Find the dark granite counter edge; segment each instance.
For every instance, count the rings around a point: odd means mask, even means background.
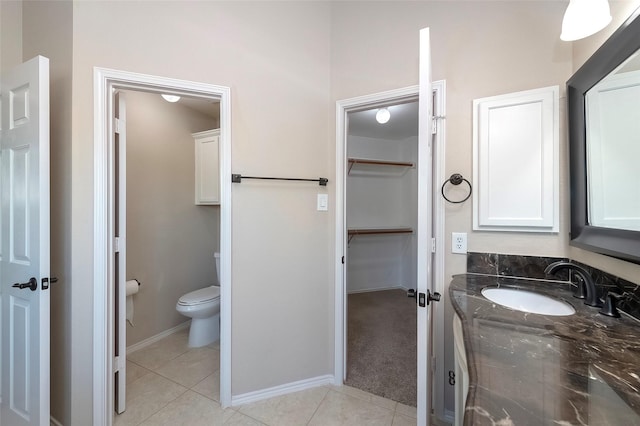
[[[476,362],[473,350],[475,336],[469,335],[474,326],[469,324],[468,312],[475,312],[470,310],[466,305],[467,311],[460,306],[455,296],[459,297],[462,291],[470,306],[488,302],[479,293],[480,289],[495,284],[499,286],[502,282],[506,287],[528,289],[535,287],[536,291],[558,297],[558,292],[565,294],[562,298],[566,301],[570,301],[570,283],[566,281],[553,281],[537,279],[533,280],[522,277],[510,277],[481,273],[464,274],[454,275],[452,283],[457,279],[458,284],[449,286],[449,293],[455,313],[461,319],[464,345],[469,377],[469,386],[466,406],[474,408],[466,410],[465,424],[475,424],[482,421],[486,413],[476,413],[478,407],[474,407],[478,402],[478,373],[476,369]],[[625,318],[620,321],[628,326],[630,322],[635,330],[636,318],[623,314]],[[462,287],[461,279],[466,281],[465,277],[476,283],[468,287]],[[610,318],[604,316],[601,321],[610,326],[617,323],[610,322]],[[580,312],[586,308],[574,300],[572,302]],[[482,386],[484,398],[493,391]],[[627,401],[637,410],[637,402]],[[599,314],[595,313],[596,319]],[[625,396],[623,391],[621,396]],[[501,413],[492,413],[497,415]]]

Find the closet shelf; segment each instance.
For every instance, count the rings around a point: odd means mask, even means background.
[[[348,158],[349,168],[348,173],[350,174],[353,167],[357,164],[375,166],[383,166],[402,167],[411,168],[415,167],[415,164],[411,162],[406,162],[390,161],[369,159],[355,158]]]
[[[388,228],[356,228],[348,229],[348,244],[357,235],[373,235],[396,234],[404,234],[413,233],[413,228],[409,227],[390,227]]]

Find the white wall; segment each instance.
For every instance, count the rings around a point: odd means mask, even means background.
[[[127,155],[127,188],[126,279],[137,279],[142,283],[139,293],[134,296],[134,326],[127,325],[127,347],[189,320],[175,310],[177,299],[188,292],[217,283],[214,252],[219,250],[220,210],[218,206],[202,206],[194,204],[195,172],[195,148],[191,133],[212,129],[219,125],[219,120],[185,107],[180,103],[168,103],[157,94],[127,91],[123,94],[126,100]]]
[[[347,228],[408,227],[415,229],[417,225],[417,168],[360,165],[355,164],[347,177],[346,198],[346,214]],[[397,234],[395,235],[376,235],[354,236],[348,246],[347,267],[347,292],[353,292],[385,289],[393,287],[416,288],[416,239],[414,234]],[[389,140],[355,136],[349,136],[347,140],[347,157],[417,163],[417,136],[401,140]]]

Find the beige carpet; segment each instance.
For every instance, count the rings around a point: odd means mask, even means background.
[[[348,294],[348,338],[347,361],[347,378],[345,384],[407,405],[416,406],[416,373],[417,366],[416,325],[417,320],[415,299],[407,297],[405,290],[388,290],[384,291]]]

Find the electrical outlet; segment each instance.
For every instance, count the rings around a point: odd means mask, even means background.
[[[452,253],[456,253],[465,254],[467,253],[467,233],[462,233],[452,232]]]

